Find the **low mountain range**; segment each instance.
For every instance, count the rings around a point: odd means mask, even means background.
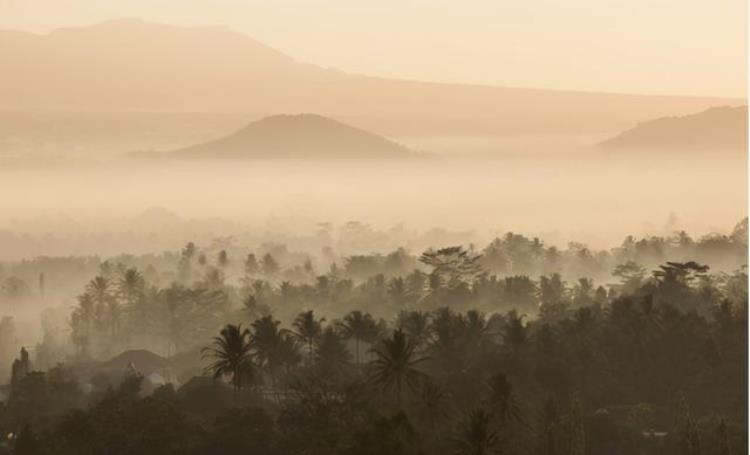
[[[748,111],[747,106],[725,107],[712,108],[695,114],[680,116],[665,117],[640,123],[616,136],[599,144],[600,147],[608,149],[687,149],[732,150],[746,151],[748,146]]]
[[[238,113],[261,116],[276,112],[314,112],[343,119],[359,127],[389,135],[449,135],[603,133],[618,131],[642,119],[690,113],[716,105],[738,103],[734,100],[718,98],[600,93],[437,83],[370,77],[300,62],[247,36],[224,27],[180,27],[128,19],[87,26],[65,28],[42,34],[0,30],[0,108],[8,110],[42,109],[59,111],[128,112]]]

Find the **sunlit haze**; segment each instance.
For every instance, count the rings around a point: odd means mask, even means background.
[[[302,61],[364,74],[423,80],[595,91],[742,97],[746,95],[747,41],[746,37],[747,3],[742,0],[711,1],[707,0],[578,0],[571,2],[548,0],[505,2],[486,0],[455,1],[439,0],[385,0],[374,2],[338,0],[128,0],[78,0],[72,3],[53,0],[3,0],[0,4],[0,28],[46,32],[60,27],[84,25],[119,18],[139,18],[180,25],[227,25]]]
[[[742,0],[0,0],[0,455],[739,455],[748,452],[748,197],[747,4]]]

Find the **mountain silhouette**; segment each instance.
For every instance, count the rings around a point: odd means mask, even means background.
[[[247,36],[224,27],[179,27],[128,19],[81,27],[63,28],[44,34],[0,30],[0,107],[7,109],[55,109],[106,112],[122,111],[195,112],[235,112],[265,115],[275,112],[315,112],[355,121],[358,126],[396,134],[504,134],[566,132],[616,132],[641,119],[692,112],[736,101],[713,98],[616,94],[436,83],[369,77],[302,63]]]
[[[633,128],[599,144],[600,147],[612,149],[625,148],[653,149],[658,148],[703,149],[729,149],[746,150],[748,146],[747,126],[748,118],[747,106],[731,107],[724,106],[712,108],[698,113],[684,116],[666,117],[640,123]]]
[[[342,123],[327,117],[313,114],[300,114],[298,115],[280,115],[263,118],[223,138],[162,154],[174,157],[251,159],[302,159],[313,158],[362,159],[401,158],[414,156],[407,148],[380,136]]]

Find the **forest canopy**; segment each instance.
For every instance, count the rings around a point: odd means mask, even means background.
[[[129,446],[137,453],[223,453],[247,451],[266,453],[434,453],[605,454],[630,452],[692,454],[746,450],[747,220],[740,222],[730,236],[710,235],[695,239],[681,231],[671,237],[629,238],[612,250],[595,251],[577,242],[562,250],[516,233],[507,233],[482,248],[470,245],[428,248],[417,255],[406,250],[340,257],[330,248],[317,256],[290,251],[281,244],[249,249],[227,242],[204,246],[188,243],[179,252],[109,258],[45,258],[5,264],[1,290],[5,311],[42,307],[43,334],[30,352],[17,344],[17,322],[9,315],[0,320],[0,345],[9,382],[0,416],[5,446],[15,453],[115,453]],[[50,299],[63,299],[74,296],[68,304],[44,306]]]

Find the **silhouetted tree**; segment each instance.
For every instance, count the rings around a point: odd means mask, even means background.
[[[488,411],[480,408],[471,411],[466,415],[460,424],[454,438],[456,446],[456,455],[485,455],[494,453],[500,442],[500,438],[496,430],[493,429],[492,416]]]
[[[406,335],[402,330],[395,330],[392,337],[381,340],[378,346],[374,348],[375,359],[372,365],[373,370],[370,380],[387,390],[395,388],[398,402],[401,403],[402,389],[404,384],[413,389],[417,386],[418,382],[425,374],[416,367],[426,359],[416,355],[416,346]]]
[[[315,343],[322,333],[322,323],[326,319],[316,319],[313,310],[300,313],[293,322],[293,333],[299,338],[301,342],[305,343],[308,349],[308,358],[309,360],[313,358],[313,352]]]
[[[235,391],[239,391],[249,380],[252,374],[251,350],[252,346],[250,342],[251,334],[248,329],[243,329],[241,324],[235,325],[228,324],[222,329],[219,336],[213,338],[213,345],[202,349],[203,357],[215,360],[205,369],[211,372],[216,379],[226,376],[230,376],[230,381]]]
[[[376,324],[371,315],[355,310],[346,315],[341,323],[339,324],[346,336],[355,340],[355,357],[356,365],[360,365],[360,342],[368,338],[376,329]]]

